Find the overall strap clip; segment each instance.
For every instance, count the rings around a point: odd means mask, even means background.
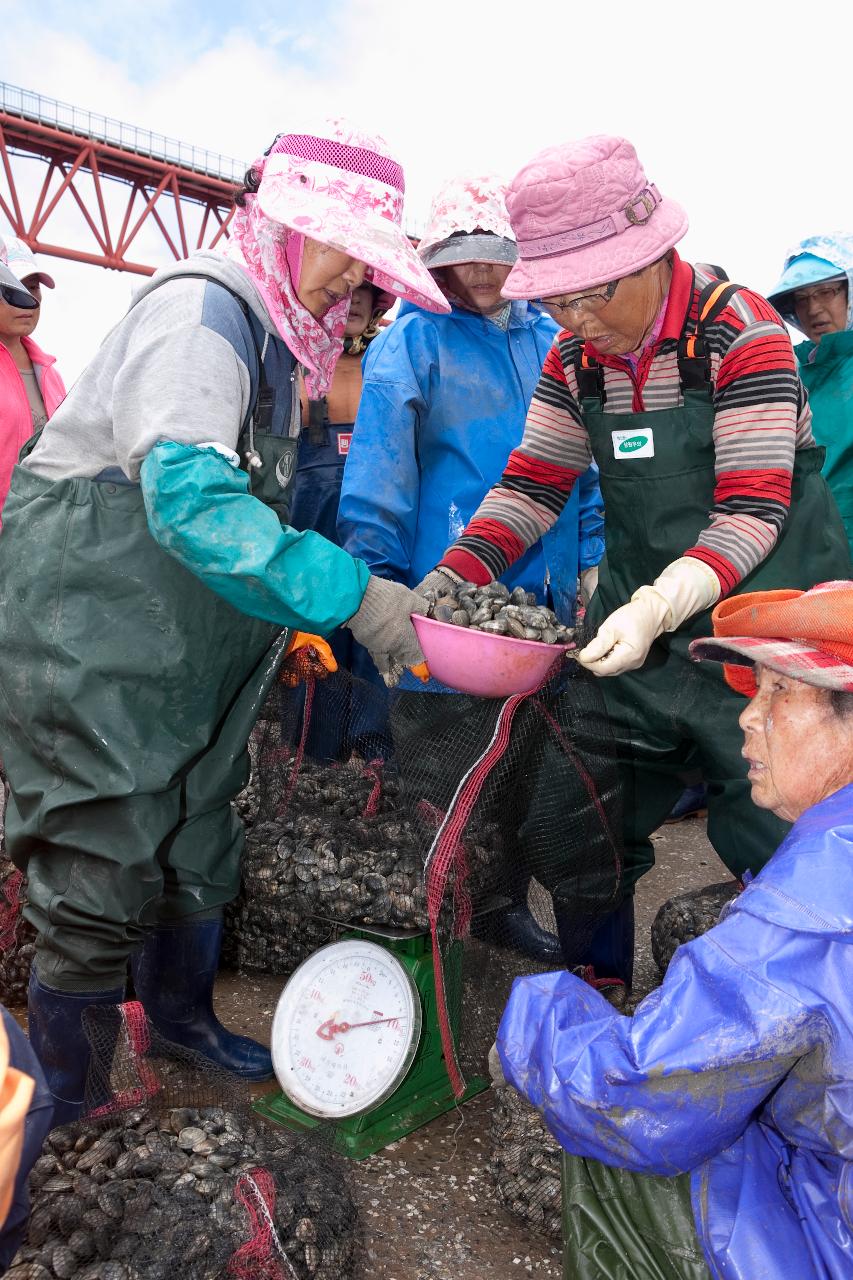
[[[697,323],[692,331],[685,330],[678,342],[677,355],[681,389],[682,393],[689,391],[713,391],[711,361],[704,333],[705,326],[712,323],[728,304],[729,300],[741,288],[738,284],[727,281],[712,281],[700,294],[697,305]]]
[[[588,399],[598,399],[602,406],[606,400],[604,372],[603,367],[586,351],[586,344],[582,343],[575,351],[573,358],[577,384],[579,402]]]

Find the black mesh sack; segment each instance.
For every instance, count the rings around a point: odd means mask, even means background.
[[[392,702],[390,724],[405,807],[420,820],[427,908],[435,957],[440,1019],[448,1068],[458,1094],[472,1072],[482,1070],[514,977],[522,974],[580,964],[598,921],[618,904],[621,894],[620,793],[608,722],[597,682],[569,659],[536,692],[501,700],[446,694],[399,693]],[[518,937],[518,917],[531,916],[550,957],[543,960]]]
[[[298,1135],[265,1126],[251,1109],[247,1085],[195,1054],[160,1039],[137,1003],[93,1009],[85,1016],[94,1059],[87,1084],[87,1113],[81,1121],[52,1130],[30,1177],[32,1208],[27,1237],[7,1273],[14,1280],[48,1280],[51,1276],[89,1280],[165,1280],[178,1274],[190,1280],[330,1280],[355,1274],[358,1255],[357,1216],[343,1164],[331,1153],[325,1132]]]
[[[229,916],[232,952],[240,954],[242,966],[286,974],[343,924],[429,930],[432,936],[441,1031],[454,1088],[461,1096],[466,1076],[482,1069],[512,982],[519,974],[580,963],[597,922],[618,904],[621,895],[620,796],[608,722],[598,682],[569,658],[533,693],[495,701],[460,694],[380,690],[343,672],[295,689],[278,686],[268,703],[254,743],[253,822],[248,832],[241,896]],[[545,951],[518,943],[518,915],[532,919]]]
[[[25,897],[25,880],[22,873],[7,859],[5,837],[5,813],[9,792],[9,786],[0,762],[0,1002],[7,1006],[26,1005],[30,971],[35,950],[36,931],[23,917],[22,908]]]

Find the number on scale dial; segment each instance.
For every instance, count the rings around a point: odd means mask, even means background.
[[[401,1082],[411,1064],[419,1042],[422,1016],[418,991],[407,969],[386,948],[365,940],[353,939],[330,944],[318,950],[296,970],[285,986],[276,1009],[272,1031],[272,1056],[276,1077],[286,1095],[306,1113],[325,1118],[344,1118],[371,1109],[387,1098]]]

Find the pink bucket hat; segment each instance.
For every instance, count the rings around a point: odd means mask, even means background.
[[[431,311],[447,311],[449,306],[402,230],[404,174],[382,137],[362,133],[340,119],[325,123],[322,135],[295,133],[279,136],[266,158],[257,199],[262,215],[308,237],[337,249],[369,266],[368,278],[380,289],[409,300]]]
[[[654,262],[681,239],[689,226],[686,211],[648,182],[633,146],[625,138],[598,135],[544,149],[522,169],[511,183],[506,203],[520,254],[501,292],[509,299],[528,299],[577,292],[626,276]]]
[[[517,249],[506,206],[507,183],[496,174],[458,176],[445,181],[433,199],[423,236],[418,244],[418,254],[431,271],[442,266],[477,261],[510,266],[517,260]]]

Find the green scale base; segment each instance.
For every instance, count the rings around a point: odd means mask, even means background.
[[[488,1088],[489,1079],[474,1076],[460,1100],[454,1097],[445,1063],[438,1020],[432,948],[429,934],[364,928],[349,928],[342,938],[363,938],[386,947],[410,973],[421,999],[423,1023],[419,1045],[408,1072],[392,1096],[373,1109],[340,1121],[325,1121],[305,1113],[281,1092],[264,1096],[254,1104],[255,1110],[273,1122],[289,1128],[309,1130],[322,1126],[331,1128],[333,1145],[340,1153],[358,1161],[376,1153]],[[448,974],[449,1002],[453,1032],[457,1034],[461,1009],[461,990],[458,982],[452,985]]]

